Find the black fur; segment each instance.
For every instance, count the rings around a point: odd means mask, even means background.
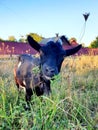
[[[50,79],[54,79],[52,78],[59,73],[61,68],[62,63],[64,59],[64,57],[71,55],[75,53],[79,50],[80,50],[81,46],[81,45],[78,46],[68,50],[65,50],[63,49],[61,44],[57,41],[55,42],[51,41],[46,44],[47,45],[41,46],[30,36],[28,36],[28,41],[31,47],[35,49],[35,50],[39,52],[40,57],[38,59],[26,54],[20,55],[18,61],[20,64],[20,66],[17,65],[15,69],[15,79],[18,89],[20,84],[21,85],[26,88],[26,101],[29,102],[33,93],[33,91],[35,92],[37,96],[40,96],[44,94],[50,95],[49,94],[51,91],[50,83]],[[39,72],[36,73],[38,74],[36,74],[31,70],[37,65],[39,68]]]

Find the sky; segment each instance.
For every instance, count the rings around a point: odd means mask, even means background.
[[[8,37],[14,35],[17,40],[23,36],[30,33],[36,33],[42,36],[47,38],[52,37],[54,37],[56,33],[59,33],[59,35],[65,35],[69,39],[73,37],[77,38],[78,43],[83,43],[87,46],[94,40],[95,40],[98,35],[98,0],[0,0],[0,38],[4,39],[4,40],[8,39]],[[85,20],[84,19],[83,14],[85,14],[86,13],[90,13],[90,15],[86,23],[86,24],[85,29],[84,27]],[[85,32],[84,34],[84,28]]]

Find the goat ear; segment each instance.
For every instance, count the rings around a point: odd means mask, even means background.
[[[27,38],[28,41],[31,47],[38,51],[40,51],[41,46],[29,35]]]
[[[83,45],[79,45],[75,47],[67,50],[64,50],[63,55],[65,56],[69,56],[74,54],[80,50],[82,46]]]

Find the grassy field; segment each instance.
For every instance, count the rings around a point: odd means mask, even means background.
[[[40,97],[40,98],[35,95],[32,96],[32,100],[30,105],[31,109],[30,111],[25,111],[24,108],[25,102],[24,97],[24,93],[18,94],[17,89],[14,82],[13,73],[13,69],[15,62],[15,60],[4,60],[4,62],[0,62],[0,130],[97,130],[98,128],[98,56],[81,56],[79,57],[72,57],[66,58],[63,64],[61,73],[57,76],[55,81],[51,81],[52,91],[51,95],[49,97],[45,96]]]

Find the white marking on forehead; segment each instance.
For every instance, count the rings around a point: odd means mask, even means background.
[[[56,40],[62,45],[63,43],[61,39]]]
[[[50,38],[48,41],[48,42],[53,41],[54,42],[53,38]]]
[[[21,60],[18,65],[18,69],[20,67],[22,63],[21,64]]]

